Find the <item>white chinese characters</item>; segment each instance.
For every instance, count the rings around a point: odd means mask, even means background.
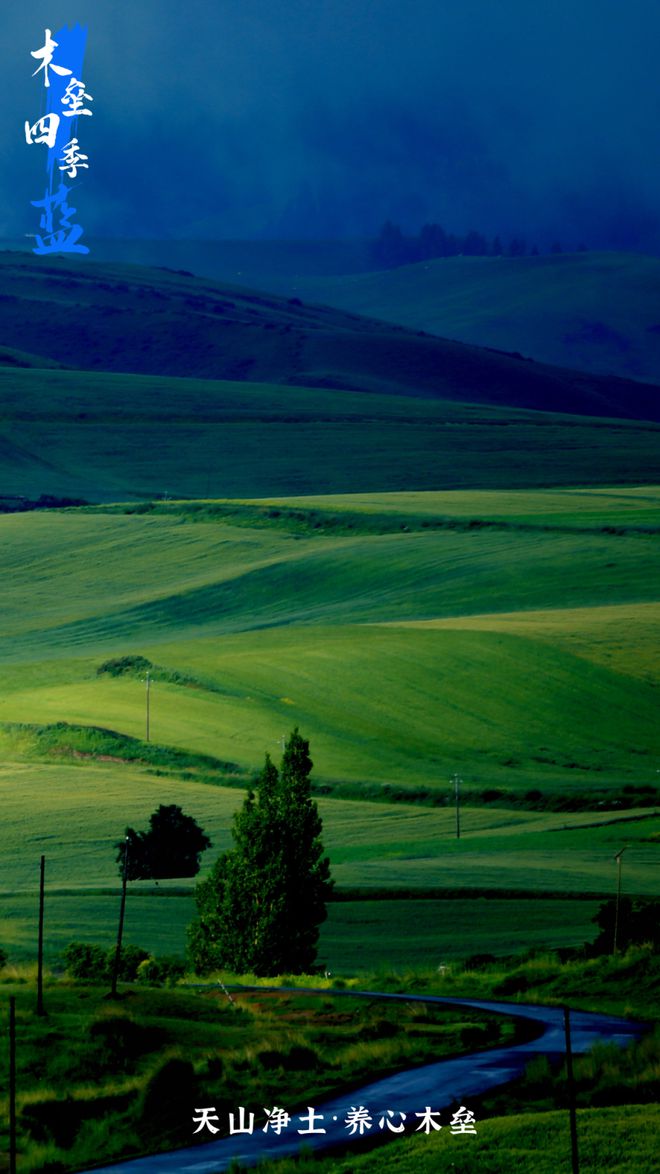
[[[27,145],[46,146],[47,185],[43,200],[32,201],[33,205],[43,210],[40,220],[41,234],[36,234],[36,246],[33,251],[40,255],[52,253],[88,253],[89,249],[79,241],[84,229],[78,224],[72,223],[70,218],[75,212],[66,199],[69,189],[65,187],[58,172],[70,179],[76,179],[82,171],[89,171],[89,157],[81,148],[76,132],[76,120],[80,117],[93,117],[90,105],[94,100],[82,78],[82,64],[86,40],[86,30],[77,25],[72,29],[65,27],[53,37],[51,30],[46,27],[43,47],[30,52],[41,63],[31,76],[43,73],[43,84],[48,93],[46,99],[46,112],[34,122],[25,121],[24,130]]]
[[[74,138],[64,146],[59,171],[65,171],[70,178],[75,178],[79,168],[88,168],[87,160],[88,156],[80,152],[77,138]]]
[[[84,101],[93,101],[92,95],[86,93],[86,88],[84,83],[73,77],[68,84],[64,94],[61,100],[62,105],[72,107],[64,112],[64,117],[75,117],[79,115],[83,115],[92,116],[92,111],[84,107]]]
[[[71,74],[71,70],[56,64],[52,62],[53,54],[53,50],[58,47],[58,43],[52,38],[50,29],[45,29],[45,45],[39,50],[31,51],[31,55],[36,59],[43,58],[42,63],[34,72],[32,76],[34,76],[43,69],[45,78],[44,83],[44,87],[50,87],[49,69],[51,69],[57,74],[62,76]]]
[[[377,1119],[377,1130],[400,1134],[406,1132],[407,1113],[386,1108],[373,1115],[364,1105],[352,1106],[348,1110],[342,1123],[349,1136],[361,1137],[374,1128],[374,1120]],[[275,1133],[278,1137],[292,1125],[292,1119],[287,1110],[274,1105],[271,1109],[264,1108],[265,1124],[259,1127],[263,1133]],[[296,1116],[301,1126],[295,1130],[299,1136],[326,1134],[327,1130],[322,1124],[327,1116],[308,1105],[307,1111]],[[255,1112],[247,1110],[245,1106],[239,1106],[236,1113],[230,1112],[228,1116],[228,1131],[230,1136],[242,1133],[252,1135],[255,1131]],[[477,1134],[475,1114],[462,1105],[452,1114],[448,1129],[452,1135]],[[441,1112],[426,1105],[423,1111],[412,1115],[420,1121],[411,1132],[422,1132],[428,1135],[439,1132],[443,1127],[440,1120]],[[206,1129],[212,1134],[219,1133],[218,1117],[214,1106],[196,1109],[193,1123],[198,1127],[193,1131],[196,1135]],[[338,1115],[332,1115],[332,1122],[338,1122]]]

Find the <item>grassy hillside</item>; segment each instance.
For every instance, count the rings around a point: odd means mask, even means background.
[[[623,788],[653,787],[658,753],[655,647],[658,622],[657,492],[647,489],[635,492],[401,495],[271,503],[165,503],[150,512],[36,512],[2,517],[5,664],[0,674],[0,721],[31,725],[62,722],[108,727],[136,739],[144,734],[144,687],[139,675],[97,675],[104,660],[131,653],[152,661],[151,727],[153,740],[252,770],[296,723],[312,741],[318,782],[340,793],[446,795],[450,775],[460,770],[468,798],[497,787],[519,796],[534,788],[549,798],[573,794],[595,803],[623,799]]]
[[[383,272],[328,276],[305,276],[289,281],[287,288],[297,296],[472,344],[520,352],[539,361],[602,374],[608,373],[660,383],[660,259],[633,254],[589,252],[538,257],[508,258],[455,257],[417,264]],[[272,282],[269,288],[284,289],[283,284]]]
[[[18,494],[33,500],[44,494],[108,501],[155,497],[236,497],[466,488],[514,488],[523,486],[640,484],[656,478],[660,435],[659,425],[451,403],[415,398],[200,380],[81,372],[0,369],[0,394],[4,414],[0,430],[0,497]]]
[[[460,344],[329,308],[304,305],[298,298],[288,299],[163,270],[97,264],[93,262],[52,261],[46,266],[22,254],[0,253],[0,271],[4,290],[0,304],[0,345],[36,353],[78,369],[255,382],[424,397],[436,399],[592,415],[660,419],[657,388],[628,381],[571,372]]]
[[[441,1174],[468,1174],[475,1169],[484,1174],[556,1174],[570,1168],[571,1146],[567,1112],[556,1111],[482,1120],[477,1117],[477,1135],[454,1136],[447,1128],[451,1114],[445,1114],[444,1127],[440,1133],[401,1140],[366,1155],[312,1160],[275,1162],[272,1174]],[[615,1174],[634,1174],[653,1169],[657,1154],[654,1141],[659,1115],[656,1107],[645,1105],[627,1105],[620,1108],[581,1109],[578,1115],[580,1169],[586,1174],[601,1174],[605,1170]]]
[[[657,717],[658,491],[648,486],[634,490],[369,494],[317,499],[181,502],[2,515],[4,663],[0,672],[0,791],[8,837],[0,887],[8,896],[7,939],[23,952],[32,950],[34,869],[41,851],[48,853],[52,943],[63,944],[76,928],[106,933],[117,900],[112,845],[127,824],[142,826],[159,802],[179,802],[210,831],[216,850],[227,845],[231,813],[249,776],[295,724],[310,739],[333,866],[339,885],[391,890],[435,888],[606,893],[613,888],[613,855],[626,842],[626,892],[657,892],[656,764],[660,750]],[[524,939],[554,945],[588,939],[595,904],[535,906],[513,932],[509,904],[456,907],[450,918],[430,904],[415,912],[420,929],[410,938],[410,907],[338,906],[325,929],[324,947],[335,966],[358,966],[361,948],[383,963],[413,947],[425,959],[451,951],[456,916],[473,922],[470,952],[516,947]],[[132,890],[131,937],[168,950],[181,948],[191,897],[172,893],[166,920],[152,896]],[[145,746],[145,688],[141,670],[119,676],[97,672],[108,657],[141,655],[152,661],[151,744]],[[451,777],[462,775],[462,835],[456,840]]]
[[[522,949],[579,945],[596,937],[593,919],[601,898],[611,892],[615,878],[612,855],[627,843],[624,891],[658,896],[657,844],[660,817],[652,812],[546,813],[473,806],[464,808],[460,841],[456,839],[453,808],[423,809],[407,804],[387,805],[319,796],[325,843],[339,891],[358,888],[352,899],[332,903],[322,931],[321,958],[337,973],[354,973],[367,966],[391,967],[429,964],[486,952],[501,956]],[[127,825],[142,829],[159,803],[177,803],[202,824],[214,844],[203,860],[203,872],[230,843],[231,816],[243,798],[241,791],[203,782],[194,771],[183,777],[115,761],[91,761],[54,753],[46,761],[35,761],[29,735],[24,733],[21,746],[1,740],[6,763],[0,771],[6,850],[0,865],[0,894],[4,917],[0,943],[14,960],[34,957],[35,890],[40,853],[47,855],[47,956],[52,961],[73,937],[110,946],[116,931],[119,883],[114,846]],[[184,952],[186,927],[194,915],[191,882],[131,882],[126,917],[127,940],[160,954]],[[386,891],[408,893],[407,899],[375,899]]]
[[[427,809],[411,804],[376,804],[358,799],[346,800],[319,795],[318,801],[324,820],[324,841],[338,884],[377,894],[379,890],[522,890],[529,871],[529,890],[550,893],[607,893],[613,881],[612,854],[623,841],[630,845],[626,858],[626,891],[639,893],[660,893],[660,881],[654,868],[660,817],[651,811],[585,813],[514,811],[486,805],[464,807],[460,840],[456,839],[453,807]],[[43,761],[15,757],[4,764],[0,773],[7,836],[16,847],[16,854],[4,854],[0,867],[0,891],[17,895],[31,891],[40,852],[48,854],[49,890],[64,894],[86,890],[113,892],[119,885],[114,845],[127,825],[142,829],[159,803],[179,803],[202,824],[214,843],[203,861],[206,871],[218,852],[230,846],[231,817],[244,798],[242,791],[204,781],[192,771],[186,777],[119,762],[76,759],[55,753]],[[190,882],[160,882],[163,894],[191,890]],[[136,895],[154,888],[149,882],[134,882],[130,891]]]

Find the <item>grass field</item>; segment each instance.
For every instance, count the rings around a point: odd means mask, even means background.
[[[244,383],[112,373],[0,368],[0,398],[4,406],[0,435],[0,490],[2,495],[60,495],[103,501],[164,497],[226,497],[479,488],[626,484],[635,485],[656,479],[660,425],[628,420],[613,421],[407,396],[282,386],[274,383]]]
[[[559,1174],[570,1170],[571,1150],[568,1114],[564,1110],[485,1120],[477,1119],[477,1135],[453,1135],[447,1127],[450,1117],[446,1115],[445,1126],[439,1134],[396,1141],[367,1155],[319,1160],[304,1159],[301,1163],[285,1162],[271,1164],[273,1174],[397,1174],[501,1174]],[[578,1114],[580,1170],[590,1174],[639,1174],[654,1170],[657,1156],[656,1140],[660,1114],[657,1107],[648,1105],[628,1105],[614,1108],[582,1109]]]
[[[6,989],[16,997],[19,1163],[21,1170],[43,1174],[48,1159],[61,1171],[87,1169],[98,1161],[189,1145],[192,1104],[216,1100],[224,1133],[227,1129],[226,1111],[239,1102],[270,1104],[274,1081],[290,1107],[320,1100],[352,1081],[362,1082],[374,1071],[393,1072],[482,1044],[512,1043],[520,1032],[513,1023],[481,1013],[448,1008],[419,1009],[402,1003],[389,1007],[386,1022],[380,1006],[366,1000],[291,995],[275,1000],[264,994],[236,995],[231,1006],[220,991],[158,990],[136,982],[120,1003],[107,1004],[107,984],[97,974],[95,984],[50,983],[46,992],[47,1020],[34,1015],[32,993],[25,985],[26,973],[4,976]],[[7,1107],[7,1075],[0,1072],[0,1105]],[[8,1145],[4,1121],[0,1125],[0,1146]]]
[[[505,957],[528,949],[579,948],[595,939],[597,930],[593,923],[599,901],[552,898],[505,900],[494,897],[438,900],[392,899],[373,901],[363,900],[332,903],[321,931],[318,953],[319,966],[328,967],[335,976],[353,976],[369,968],[388,970],[416,966],[432,968],[481,954]],[[98,944],[109,950],[116,938],[119,894],[78,892],[48,894],[45,962],[60,967],[62,951],[73,940]],[[187,927],[196,915],[192,895],[134,894],[131,887],[127,904],[125,942],[142,947],[157,956],[185,955]],[[2,946],[14,962],[29,961],[35,957],[35,894],[1,898],[9,913],[3,914]]]
[[[362,899],[332,902],[321,938],[319,958],[337,974],[358,972],[366,967],[431,966],[477,953],[509,954],[533,945],[542,948],[582,944],[596,937],[592,921],[599,899],[571,899],[573,893],[611,894],[615,884],[614,853],[627,844],[624,892],[660,894],[657,860],[660,815],[641,814],[539,813],[470,807],[463,812],[461,839],[456,841],[453,810],[319,798],[324,825],[324,841],[339,889],[364,889]],[[72,937],[111,946],[115,932],[120,890],[113,848],[127,826],[144,827],[157,804],[177,802],[200,822],[214,842],[202,865],[206,872],[218,851],[230,846],[231,815],[241,801],[241,792],[188,779],[155,777],[144,770],[111,764],[27,762],[6,766],[0,775],[0,790],[8,850],[0,866],[3,945],[13,959],[31,959],[35,951],[37,871],[40,853],[47,857],[46,956],[53,962]],[[191,882],[131,883],[126,918],[126,939],[159,954],[183,953],[186,927],[194,915]],[[368,899],[368,893],[400,889],[459,890],[459,895],[445,899]],[[497,897],[502,890],[528,891],[537,897]],[[491,892],[489,897],[468,895],[471,889]]]
[[[497,807],[464,807],[460,840],[456,840],[454,808],[426,808],[408,804],[376,804],[366,801],[318,797],[325,824],[324,840],[339,885],[372,888],[476,888],[523,889],[528,871],[532,890],[608,892],[612,882],[611,857],[623,841],[630,845],[626,861],[627,889],[632,892],[659,891],[654,867],[657,851],[658,816],[651,811],[619,813],[513,811]],[[34,887],[34,869],[41,851],[49,857],[49,882],[55,889],[114,888],[119,885],[113,846],[127,826],[142,827],[159,803],[179,802],[204,826],[214,843],[204,866],[208,867],[216,852],[229,846],[232,813],[242,800],[242,792],[185,778],[157,776],[130,766],[104,762],[92,765],[62,762],[5,764],[0,775],[5,828],[16,853],[6,854],[0,866],[0,891],[21,893]]]
[[[23,958],[33,954],[35,871],[42,851],[48,860],[51,957],[74,935],[108,941],[115,929],[118,881],[112,847],[127,825],[142,827],[159,803],[178,802],[212,835],[214,852],[229,846],[231,817],[247,779],[296,724],[311,743],[328,852],[340,890],[461,890],[454,901],[418,900],[412,908],[402,900],[335,902],[323,932],[322,951],[337,972],[416,959],[430,962],[480,952],[507,953],[524,944],[560,946],[590,940],[598,897],[613,893],[615,853],[626,843],[625,892],[658,894],[658,800],[657,664],[658,491],[651,487],[598,490],[406,493],[199,503],[164,502],[153,506],[6,515],[2,518],[4,663],[0,671],[0,790],[9,849],[0,868],[6,945]],[[131,939],[161,951],[180,951],[192,910],[190,889],[162,885],[162,902],[138,883],[131,887],[127,928]],[[150,746],[145,747],[145,694],[140,672],[117,677],[96,672],[106,659],[131,653],[152,661]],[[456,840],[451,777],[458,770],[463,780],[461,838]],[[546,894],[526,903],[466,896],[464,891]],[[128,744],[74,727],[102,727],[137,740]],[[583,810],[532,810],[576,798]],[[175,760],[170,748],[216,759]],[[558,894],[593,893],[592,900],[568,901]]]
[[[467,787],[579,788],[606,793],[623,785],[654,785],[659,746],[653,656],[658,619],[657,493],[640,492],[400,495],[319,499],[263,507],[265,522],[251,516],[200,520],[172,502],[163,514],[31,513],[1,519],[5,573],[3,592],[5,665],[0,672],[0,721],[19,723],[69,722],[107,726],[140,738],[144,731],[144,690],[137,677],[96,676],[103,659],[129,652],[146,655],[156,665],[152,698],[152,737],[157,741],[212,755],[252,771],[296,723],[311,740],[319,784],[446,788],[449,776],[460,769]],[[391,511],[409,522],[383,533],[369,531],[375,513],[382,520]],[[172,683],[177,671],[188,683]]]
[[[286,298],[162,269],[144,269],[128,265],[102,265],[90,260],[54,259],[47,268],[25,254],[0,253],[3,293],[0,317],[0,364],[5,354],[5,382],[26,386],[39,373],[38,385],[48,390],[40,421],[58,435],[57,422],[73,401],[59,392],[58,372],[19,370],[16,366],[40,356],[85,373],[87,394],[79,416],[70,423],[71,442],[80,452],[103,397],[103,382],[91,373],[124,372],[133,376],[166,377],[165,384],[180,383],[175,433],[182,442],[208,424],[223,383],[208,389],[202,408],[189,379],[277,385],[282,413],[284,387],[330,388],[338,405],[345,391],[527,409],[651,420],[659,417],[656,389],[650,384],[526,362],[502,351],[467,345],[326,306],[303,304],[299,298]],[[155,428],[169,414],[164,395],[159,410],[150,409],[150,385],[130,379],[110,409],[118,427],[129,422],[119,406],[130,391],[129,418],[150,416]],[[373,422],[379,419],[378,406],[365,407]],[[341,450],[335,451],[332,465],[341,464]],[[23,420],[31,411],[24,401]]]
[[[190,1144],[190,1105],[214,1103],[221,1126],[239,1103],[254,1108],[278,1102],[294,1114],[304,1105],[320,1103],[329,1093],[443,1057],[526,1039],[525,1029],[507,1019],[461,1008],[421,1006],[406,996],[423,992],[481,999],[520,996],[524,1002],[563,1003],[588,1010],[604,998],[608,1012],[657,1022],[657,958],[640,946],[624,955],[562,961],[549,953],[499,962],[475,959],[468,964],[364,974],[350,982],[319,978],[316,993],[289,989],[278,995],[243,976],[249,987],[233,987],[233,1004],[219,987],[158,989],[143,982],[122,982],[119,1001],[108,1003],[106,975],[97,974],[93,983],[45,977],[45,1018],[35,1015],[34,967],[5,968],[1,977],[5,991],[16,998],[19,1168],[34,1174],[90,1167],[95,1162]],[[298,1164],[273,1165],[279,1173],[322,1171],[438,1169],[472,1171],[475,1158],[489,1174],[502,1174],[511,1167],[525,1173],[540,1147],[552,1173],[563,1169],[569,1149],[564,1070],[537,1056],[517,1083],[468,1104],[476,1114],[476,1134],[454,1135],[447,1127],[452,1108],[441,1106],[442,1131],[395,1138],[384,1148]],[[659,1040],[657,1030],[624,1050],[611,1043],[575,1059],[578,1135],[583,1169],[602,1170],[603,1130],[625,1148],[625,1160],[614,1166],[624,1174],[652,1168],[655,1089]],[[396,1003],[350,997],[365,987],[400,994]],[[6,1105],[6,1076],[0,1073],[0,1104]]]
[[[657,424],[597,418],[608,413],[658,418],[655,389],[558,371],[270,296],[216,288],[186,275],[57,265],[44,276],[33,261],[5,259],[0,349],[0,506],[20,509],[43,494],[81,496],[103,506],[1,515],[0,785],[5,850],[0,861],[1,944],[12,961],[35,959],[38,857],[47,860],[46,955],[53,965],[74,937],[111,947],[116,931],[120,887],[113,847],[128,825],[142,829],[159,803],[179,803],[213,838],[202,871],[230,844],[231,818],[251,774],[295,725],[310,742],[325,841],[338,891],[322,929],[318,963],[343,976],[424,966],[448,991],[508,981],[536,997],[608,999],[609,958],[574,980],[548,975],[541,959],[497,979],[459,966],[467,956],[582,945],[595,937],[594,913],[617,888],[615,856],[624,846],[623,895],[660,895],[660,732],[657,720],[658,551]],[[159,953],[182,953],[193,909],[192,882],[130,883],[124,939]],[[556,1117],[534,1121],[529,1142],[517,1121],[487,1123],[476,1143],[483,1172],[526,1170],[539,1146],[553,1174],[566,1156]],[[106,660],[131,654],[151,661],[150,742],[146,744],[144,662],[124,676],[99,671]],[[648,998],[648,957],[618,975],[632,1007]],[[84,306],[75,371],[60,370],[63,326],[79,321]],[[597,1169],[605,1149],[584,1112],[585,1161]],[[456,1151],[428,1151],[433,1170],[457,1168]],[[175,1045],[206,1037],[193,1012]],[[457,838],[451,776],[461,775],[461,836]],[[629,1148],[643,1170],[649,1147],[638,1133]],[[622,1115],[596,1121],[628,1139]],[[656,334],[630,358],[649,360]],[[26,311],[38,303],[49,307],[42,324]],[[110,1119],[96,1112],[99,1136]],[[588,327],[585,354],[599,332]],[[617,348],[606,333],[603,356]]]

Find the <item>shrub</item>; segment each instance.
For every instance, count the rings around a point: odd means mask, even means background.
[[[149,952],[140,947],[130,945],[122,947],[118,975],[118,979],[124,982],[131,982],[136,981],[140,964],[149,958]],[[115,959],[116,947],[112,946],[106,953],[106,971],[108,975],[112,975]]]
[[[108,978],[107,953],[101,946],[74,941],[65,947],[63,954],[67,974],[76,980],[91,981],[101,981]]]
[[[477,953],[468,957],[464,962],[463,967],[465,971],[481,970],[486,968],[496,962],[495,956],[490,953]]]
[[[655,950],[660,949],[660,901],[656,898],[632,898],[623,895],[619,901],[617,940],[617,946],[620,951],[624,951],[630,946],[649,942]],[[589,949],[595,954],[609,954],[613,951],[617,905],[617,900],[609,899],[602,904],[593,920],[601,931]]]
[[[285,1057],[283,1052],[279,1049],[263,1049],[257,1053],[257,1059],[262,1067],[270,1071],[279,1068],[284,1068],[285,1064]]]
[[[63,954],[67,975],[77,980],[93,982],[102,982],[110,979],[115,963],[116,949],[114,945],[105,950],[99,945],[74,941],[65,947]],[[135,981],[140,963],[149,957],[148,951],[138,946],[129,945],[122,947],[118,974],[118,978],[125,983]]]
[[[145,657],[138,655],[127,655],[122,657],[109,659],[101,664],[97,669],[97,675],[107,674],[115,677],[125,675],[139,675],[153,668],[152,663]]]
[[[176,957],[166,957],[158,958],[150,956],[142,960],[137,967],[137,977],[138,981],[153,985],[161,986],[166,984],[171,986],[175,985],[178,980],[182,978],[185,972],[185,965],[184,960]]]

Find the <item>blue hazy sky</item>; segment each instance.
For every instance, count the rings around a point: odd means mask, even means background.
[[[94,99],[94,118],[82,120],[78,133],[91,165],[75,197],[87,234],[165,237],[337,237],[373,234],[388,217],[414,232],[426,221],[437,221],[454,232],[521,233],[543,246],[557,236],[568,244],[660,250],[660,7],[655,0],[428,0],[143,0],[80,0],[72,4],[28,0],[0,18],[5,95],[0,114],[0,236],[18,236],[36,227],[30,201],[41,194],[43,148],[25,145],[23,122],[38,115],[43,89],[29,51],[42,46],[44,30],[80,20],[90,28],[84,79]]]

